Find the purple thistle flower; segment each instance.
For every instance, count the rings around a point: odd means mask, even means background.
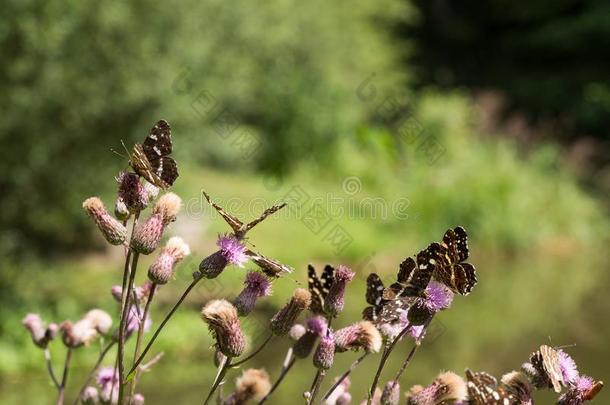
[[[119,379],[118,370],[112,367],[104,367],[99,370],[97,376],[96,382],[100,389],[100,398],[102,403],[118,403]]]
[[[315,316],[308,319],[305,333],[299,337],[293,347],[294,355],[299,358],[306,358],[311,352],[318,338],[318,337],[325,336],[327,332],[327,322],[322,316]]]
[[[313,363],[316,368],[324,370],[327,370],[331,368],[334,360],[335,346],[335,341],[333,333],[329,333],[324,336],[322,336],[314,354],[313,359]]]
[[[211,279],[217,277],[224,270],[227,265],[232,264],[242,268],[248,258],[246,254],[246,248],[236,237],[229,235],[219,235],[216,243],[219,248],[219,250],[203,259],[199,266],[199,272],[194,273],[194,277],[200,277],[202,276]]]
[[[271,281],[260,272],[252,271],[247,274],[244,282],[245,288],[240,293],[236,299],[234,304],[238,311],[239,315],[244,316],[249,314],[253,309],[257,299],[271,294]]]
[[[121,172],[116,179],[119,184],[117,196],[117,201],[120,200],[124,203],[129,212],[133,213],[141,211],[145,209],[149,202],[149,197],[137,174],[129,172]]]
[[[330,316],[335,317],[341,312],[344,306],[345,294],[345,289],[348,282],[351,282],[355,275],[347,266],[340,265],[335,273],[335,278],[324,301],[324,309]]]
[[[574,381],[579,375],[575,361],[565,352],[562,350],[558,350],[559,365],[562,373],[563,378],[566,383],[570,383]]]
[[[559,405],[580,405],[587,401],[592,400],[603,387],[601,382],[597,383],[590,376],[582,375],[575,378],[569,389],[560,397],[557,403]]]
[[[449,308],[452,302],[454,297],[454,293],[448,288],[443,284],[432,280],[428,285],[425,291],[426,296],[424,300],[424,305],[430,310],[435,313],[445,309]]]

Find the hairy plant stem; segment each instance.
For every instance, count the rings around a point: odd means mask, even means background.
[[[204,402],[204,405],[207,405],[226,374],[230,367],[231,357],[226,357],[219,367],[219,370],[216,377],[214,382],[211,387],[208,395]]]
[[[245,363],[254,357],[264,349],[269,342],[270,342],[274,335],[271,333],[261,345],[252,353],[246,357],[236,362],[237,363],[230,364],[231,367],[237,367]]]
[[[153,334],[151,338],[144,349],[142,353],[134,363],[131,369],[127,374],[127,379],[132,378],[134,372],[142,361],[148,352],[158,336],[163,329],[166,324],[176,311],[188,295],[190,292],[203,277],[196,277],[186,289],[178,300],[159,325]]]
[[[327,400],[341,383],[348,377],[351,373],[369,354],[369,352],[364,352],[359,358],[354,361],[348,369],[335,383],[327,392],[324,396],[322,400]]]
[[[296,361],[296,357],[293,356],[293,352],[291,347],[287,353],[286,358],[284,362],[278,378],[272,386],[270,390],[261,400],[258,404],[263,404],[271,395],[277,388],[281,383],[292,367]]]
[[[73,348],[68,348],[67,351],[65,360],[64,365],[62,380],[58,390],[58,394],[57,405],[63,405],[64,403],[65,391],[68,379],[68,376],[72,355]]]
[[[44,350],[44,353],[45,361],[49,375],[56,388],[59,389],[60,385],[60,384],[55,374],[51,360],[51,355],[50,351],[47,346]]]
[[[93,367],[88,374],[78,394],[73,403],[73,405],[78,405],[79,401],[87,386],[97,371],[99,367],[104,359],[106,355],[110,350],[117,342],[113,340],[106,345],[102,350],[96,362]]]
[[[432,318],[427,321],[419,335],[414,345],[396,375],[393,381],[392,385],[391,390],[393,390],[398,381],[410,363],[420,345],[423,338],[430,323]]]
[[[322,382],[326,374],[326,370],[322,369],[318,369],[313,381],[312,386],[310,390],[310,394],[307,403],[309,405],[313,404]]]
[[[133,360],[133,364],[138,359],[143,338],[145,322],[149,312],[151,303],[152,301],[158,285],[156,283],[152,283],[151,288],[143,312],[140,317],[140,319],[137,337]],[[129,400],[127,404],[131,404],[132,399],[135,393],[136,386],[138,381],[139,373],[137,368],[135,374],[131,383]]]

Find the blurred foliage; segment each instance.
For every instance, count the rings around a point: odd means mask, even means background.
[[[477,1],[415,0],[409,2],[416,14],[401,31],[402,36],[415,46],[408,65],[415,71],[419,85],[432,84],[450,87],[467,85],[472,88],[500,89],[508,95],[511,108],[526,113],[533,122],[553,121],[562,130],[563,135],[572,139],[584,134],[596,136],[601,140],[609,141],[607,128],[610,124],[610,87],[607,73],[610,68],[610,58],[605,50],[610,46],[610,23],[607,17],[610,12],[610,4],[606,2],[585,2],[577,0],[546,1],[542,0],[519,3],[496,0],[481,3]]]
[[[178,158],[226,166],[247,165],[268,170],[286,169],[305,156],[314,156],[329,163],[335,141],[348,134],[364,119],[363,107],[353,95],[356,85],[373,71],[381,73],[380,87],[400,86],[405,78],[396,61],[401,57],[384,29],[403,8],[397,0],[377,2],[270,1],[265,3],[184,0],[166,3],[107,1],[96,2],[28,0],[3,2],[4,18],[0,19],[2,119],[0,130],[1,157],[0,198],[1,253],[46,254],[85,246],[85,230],[78,202],[89,195],[108,191],[110,184],[100,180],[116,174],[118,162],[128,163],[109,151],[110,146],[122,153],[121,138],[129,145],[142,140],[155,121],[163,117],[173,124]],[[256,158],[243,163],[245,152],[257,151]]]

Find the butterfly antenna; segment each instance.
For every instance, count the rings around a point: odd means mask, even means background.
[[[124,159],[127,157],[122,154],[118,152],[112,148],[110,148],[110,151],[115,154]]]
[[[130,156],[130,153],[123,140],[121,138],[121,143],[123,147],[126,152],[128,157]]]

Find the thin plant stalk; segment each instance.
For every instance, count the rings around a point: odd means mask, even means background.
[[[68,348],[67,351],[64,366],[62,379],[61,383],[59,387],[58,394],[57,405],[63,405],[64,403],[65,391],[68,379],[68,375],[72,356],[72,348]]]
[[[319,368],[316,374],[310,390],[310,395],[308,400],[307,403],[309,405],[314,403],[316,397],[322,382],[323,381],[326,374],[326,370],[320,369]]]
[[[243,359],[240,360],[230,365],[232,367],[237,367],[245,363],[254,357],[263,350],[266,346],[272,339],[274,335],[270,334],[264,342],[252,353]]]
[[[159,325],[153,334],[151,338],[144,349],[142,353],[134,363],[131,369],[127,374],[127,380],[131,379],[134,374],[133,374],[148,352],[158,336],[163,329],[166,324],[176,311],[191,291],[202,278],[203,277],[196,277],[187,288],[179,299],[165,317]]]
[[[211,387],[207,397],[204,402],[204,405],[208,404],[214,393],[224,378],[224,377],[231,366],[230,367],[231,358],[227,356],[219,367],[219,370],[216,377],[214,382]]]
[[[296,361],[296,357],[292,356],[292,349],[289,349],[281,371],[278,378],[272,386],[270,390],[261,400],[258,404],[263,404],[272,394],[276,390],[288,373]]]
[[[102,350],[96,362],[91,370],[88,374],[78,394],[73,403],[73,405],[78,405],[79,401],[87,386],[97,371],[107,354],[110,350],[117,342],[113,340],[106,345]]]
[[[57,378],[54,371],[51,359],[51,355],[50,351],[48,347],[44,349],[44,353],[45,361],[47,368],[49,374],[52,381],[58,390],[60,387],[60,383]]]
[[[369,352],[364,352],[359,358],[354,361],[348,369],[344,373],[326,393],[323,398],[324,401],[328,399],[337,388],[365,358],[368,356]]]
[[[157,284],[153,283],[149,294],[142,314],[140,320],[136,342],[133,360],[134,364],[139,356],[143,338],[145,322],[149,312],[151,303],[157,288]],[[132,381],[130,391],[129,404],[131,404],[132,399],[135,393],[136,386],[138,381],[139,372],[136,368],[136,372]]]
[[[395,377],[391,389],[393,390],[398,381],[410,363],[415,354],[415,353],[421,344],[421,340],[423,337],[426,331],[430,321],[428,321],[418,336],[417,340],[400,368]]]

